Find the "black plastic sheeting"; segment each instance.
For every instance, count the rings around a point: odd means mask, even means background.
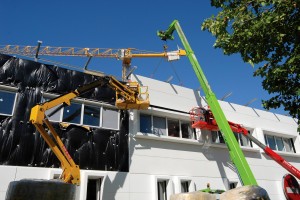
[[[59,94],[64,94],[74,90],[79,86],[86,84],[96,79],[97,77],[80,72],[18,58],[6,55],[0,54],[0,84],[12,86],[18,88],[18,92],[15,109],[13,115],[9,117],[0,115],[0,164],[3,165],[49,167],[59,167],[60,163],[33,125],[29,121],[30,112],[32,107],[41,101],[42,97],[42,92],[47,92]],[[120,171],[128,171],[128,111],[121,111],[119,131],[97,128],[93,128],[89,130],[77,125],[71,125],[64,129],[59,123],[52,123],[75,162],[82,169]],[[113,104],[115,103],[115,91],[107,87],[101,87],[85,94],[85,98],[97,100]]]

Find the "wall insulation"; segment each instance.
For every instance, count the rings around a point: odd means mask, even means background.
[[[0,85],[11,86],[17,88],[17,97],[14,112],[11,116],[5,116],[0,114],[0,165],[6,165],[40,167],[59,167],[60,163],[35,128],[29,121],[30,112],[32,107],[41,101],[43,92],[59,94],[65,94],[77,88],[96,79],[97,77],[80,72],[45,64],[1,54],[0,55]],[[75,162],[82,169],[98,170],[121,171],[128,171],[128,111],[120,111],[120,130],[113,130],[97,128],[92,128],[89,130],[78,125],[71,125],[64,129],[58,122],[52,124],[55,128]],[[84,98],[105,102],[111,104],[115,104],[115,91],[107,87],[100,87],[88,93],[84,94]]]

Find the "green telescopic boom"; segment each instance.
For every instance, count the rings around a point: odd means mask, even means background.
[[[205,76],[198,62],[196,57],[183,32],[178,21],[174,20],[166,31],[158,31],[157,33],[159,37],[163,40],[172,40],[174,39],[172,35],[175,29],[176,30],[186,51],[186,54],[190,61],[206,97],[207,102],[214,116],[222,134],[224,138],[226,144],[228,148],[230,157],[238,172],[239,177],[243,185],[258,185],[255,178],[235,137],[222,110],[218,101],[215,95],[211,89]]]

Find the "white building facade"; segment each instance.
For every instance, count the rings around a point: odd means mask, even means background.
[[[209,182],[211,189],[218,189],[227,190],[241,185],[240,181],[234,166],[230,161],[227,146],[223,143],[222,136],[217,132],[212,133],[206,130],[192,130],[190,126],[190,117],[189,112],[192,108],[201,106],[206,108],[205,97],[201,96],[198,91],[145,77],[132,75],[132,80],[138,81],[141,85],[148,86],[151,107],[147,110],[129,110],[128,172],[89,170],[81,170],[81,185],[77,187],[77,200],[113,200],[164,200],[169,199],[171,194],[195,191],[205,189]],[[256,138],[261,142],[269,146],[294,166],[300,170],[300,143],[297,131],[297,123],[293,118],[223,101],[219,101],[227,120],[243,125]],[[238,138],[241,148],[258,184],[266,190],[272,200],[280,200],[285,199],[282,186],[282,178],[288,172],[264,153],[262,149],[244,138]],[[22,179],[50,179],[57,178],[62,171],[57,168],[49,168],[0,165],[1,182],[0,187],[0,200],[5,199],[5,195],[9,182]],[[5,91],[3,86],[0,91]],[[176,131],[172,128],[176,126]]]

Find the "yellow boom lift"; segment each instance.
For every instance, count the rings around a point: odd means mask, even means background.
[[[50,109],[57,107],[52,113],[56,112],[56,111],[65,106],[69,106],[71,104],[71,100],[97,87],[108,86],[116,91],[116,107],[119,109],[147,109],[150,105],[147,87],[143,85],[144,91],[141,87],[137,82],[129,82],[125,84],[120,82],[112,76],[102,76],[95,81],[86,85],[82,86],[71,92],[60,96],[56,98],[43,103],[37,105],[32,108],[30,117],[30,121],[36,128],[40,133],[53,152],[61,163],[61,167],[63,171],[60,178],[65,182],[80,185],[80,170],[78,165],[76,165],[54,128],[46,117],[45,112]],[[52,136],[48,135],[46,128],[45,130],[45,125],[48,128]]]

